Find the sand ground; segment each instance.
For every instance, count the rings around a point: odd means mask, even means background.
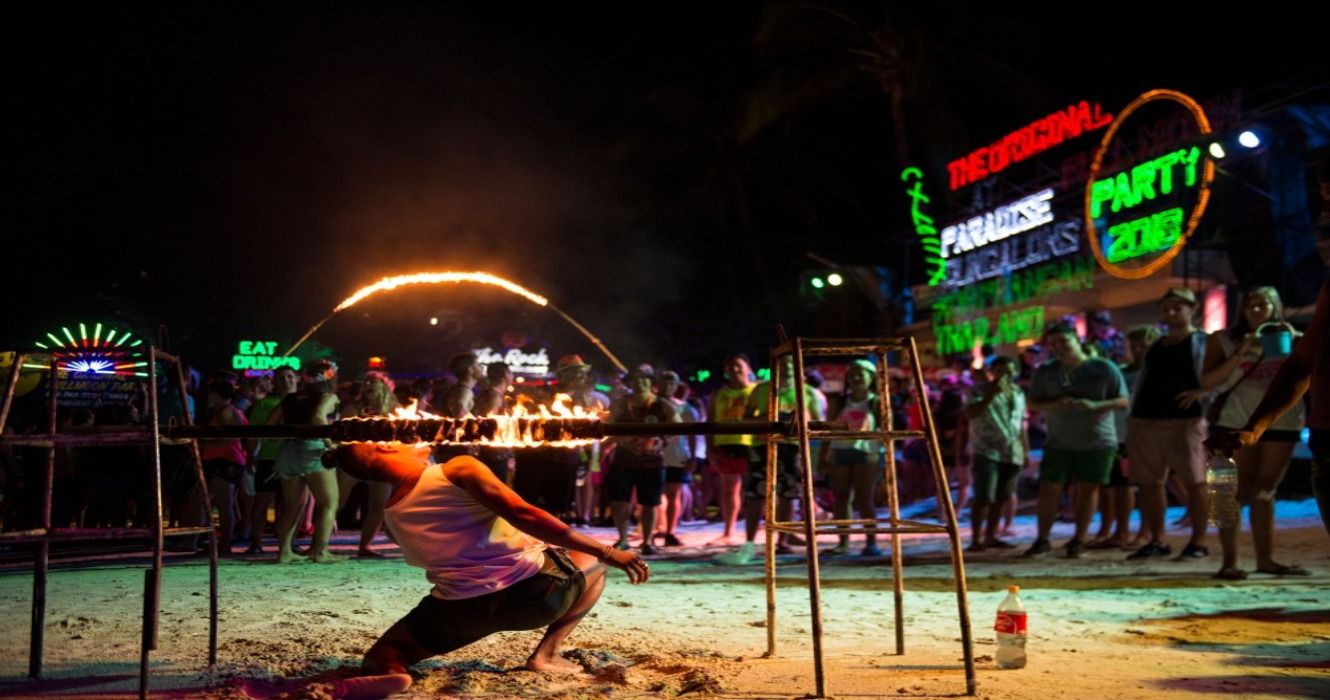
[[[1311,568],[1314,576],[1284,579],[1257,575],[1237,583],[1211,580],[1219,555],[1201,561],[1126,563],[1120,551],[1093,551],[1081,560],[1018,561],[1013,553],[988,551],[965,558],[981,698],[1004,699],[1203,697],[1330,698],[1330,542],[1310,502],[1280,502],[1279,558]],[[777,657],[767,659],[763,566],[716,566],[702,544],[718,535],[718,525],[696,523],[683,526],[685,546],[652,563],[653,580],[635,588],[615,571],[600,604],[569,640],[568,654],[593,672],[573,677],[546,676],[516,669],[537,639],[536,633],[507,633],[417,666],[414,688],[399,697],[668,697],[797,698],[814,691],[806,563],[801,553],[778,558]],[[164,575],[159,649],[153,654],[153,688],[157,697],[324,698],[332,681],[351,673],[370,642],[428,591],[423,576],[386,547],[389,559],[288,565],[241,558],[221,565],[220,665],[207,671],[207,565],[199,558],[173,559]],[[943,537],[913,536],[906,539],[905,655],[895,655],[890,561],[850,556],[823,560],[822,577],[828,691],[836,697],[957,697],[965,693],[956,599]],[[143,559],[122,555],[58,564],[49,582],[44,681],[26,680],[31,571],[14,564],[0,573],[0,697],[130,697],[137,685]],[[994,667],[993,613],[1011,583],[1019,584],[1030,615],[1029,666],[1006,671]],[[1032,517],[1017,520],[1018,541],[1032,539]],[[344,533],[338,545],[353,552],[355,533]],[[1054,529],[1055,544],[1069,534],[1069,525]],[[1179,546],[1185,537],[1175,530],[1169,539]],[[609,530],[591,530],[609,542]]]

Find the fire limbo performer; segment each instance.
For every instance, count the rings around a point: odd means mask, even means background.
[[[617,550],[580,534],[547,512],[528,503],[498,479],[485,465],[470,456],[458,456],[441,465],[428,463],[428,450],[402,445],[359,443],[339,447],[339,466],[356,478],[393,484],[384,519],[409,564],[423,568],[434,587],[411,612],[389,628],[367,652],[361,665],[364,676],[339,682],[336,698],[378,698],[405,690],[412,681],[407,668],[422,660],[467,646],[497,631],[547,629],[524,665],[529,670],[556,673],[578,673],[580,666],[559,656],[561,643],[596,603],[604,589],[606,565],[625,571],[631,583],[643,583],[649,578],[649,567],[636,552]]]

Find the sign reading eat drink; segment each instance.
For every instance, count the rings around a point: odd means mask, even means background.
[[[232,368],[236,370],[248,370],[269,371],[284,367],[289,367],[297,372],[301,366],[300,358],[294,356],[284,357],[277,354],[277,341],[253,341],[245,340],[239,342],[237,354],[233,355]]]

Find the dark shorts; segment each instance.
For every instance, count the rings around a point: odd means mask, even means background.
[[[684,467],[665,467],[665,483],[689,484],[692,480],[692,476],[688,469]]]
[[[572,562],[562,550],[546,549],[546,562],[539,573],[499,591],[474,598],[446,600],[428,594],[401,621],[418,644],[433,655],[440,655],[468,645],[499,631],[533,630],[547,626],[564,615],[584,592],[586,584],[584,574]]]
[[[239,483],[241,474],[245,466],[236,464],[227,460],[215,459],[210,459],[202,462],[205,477],[210,481],[215,478],[220,478],[230,483],[235,484]]]
[[[280,493],[280,478],[275,475],[275,460],[269,459],[261,459],[255,461],[254,488],[256,493]]]
[[[481,447],[476,454],[477,459],[486,465],[500,481],[508,482],[509,466],[514,457],[513,450]]]
[[[648,458],[630,457],[631,453],[621,450],[615,455],[615,462],[610,468],[605,480],[605,486],[610,501],[626,502],[631,500],[635,488],[637,494],[637,504],[652,507],[660,505],[665,479],[665,469],[660,458]]]
[[[1014,493],[1022,466],[1012,463],[1001,462],[982,456],[975,456],[973,460],[972,490],[974,501],[986,503],[1004,503]]]
[[[1130,485],[1126,470],[1125,457],[1125,445],[1120,445],[1109,475],[1109,480],[1107,485],[1111,487],[1126,486]]]
[[[793,500],[801,497],[801,482],[798,446],[781,444],[777,448],[777,463],[775,493],[779,499]],[[753,450],[758,457],[751,461],[748,469],[743,478],[742,491],[744,499],[766,500],[766,475],[765,450]]]
[[[1104,485],[1109,483],[1110,472],[1116,463],[1117,448],[1109,448],[1086,450],[1066,450],[1054,448],[1045,448],[1043,458],[1039,468],[1039,482],[1044,483],[1084,483]]]
[[[841,466],[853,466],[868,463],[876,462],[877,460],[872,458],[868,452],[861,450],[850,448],[833,448],[831,464]]]

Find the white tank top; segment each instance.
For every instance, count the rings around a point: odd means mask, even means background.
[[[538,573],[544,561],[545,543],[523,533],[475,499],[471,494],[445,477],[441,465],[431,464],[422,473],[414,488],[401,500],[385,510],[385,521],[401,548],[407,563],[425,569],[427,579],[434,584],[432,595],[442,599],[468,599],[501,590]]]
[[[1282,365],[1285,358],[1277,358],[1256,363],[1246,358],[1219,389],[1232,390],[1221,409],[1217,425],[1227,428],[1242,429],[1262,400],[1274,376]],[[1301,431],[1305,424],[1306,410],[1303,402],[1299,401],[1269,426],[1269,430],[1290,431]],[[1227,356],[1231,356],[1238,348],[1226,333],[1218,333],[1219,341]]]

